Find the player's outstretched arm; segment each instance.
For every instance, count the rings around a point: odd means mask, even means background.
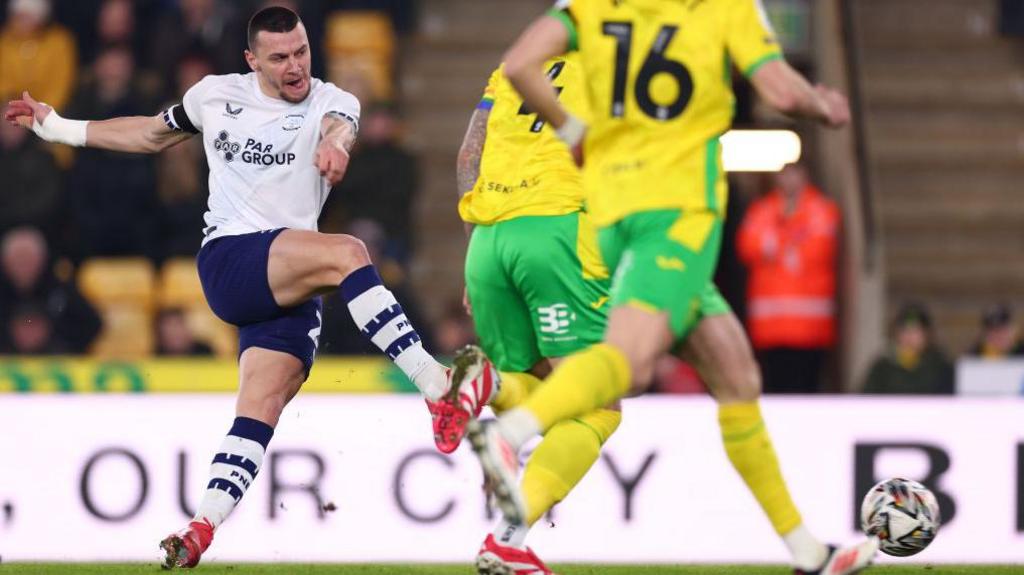
[[[28,92],[24,92],[21,99],[10,102],[4,116],[6,120],[31,130],[46,141],[66,144],[79,147],[83,146],[130,153],[157,153],[189,138],[192,134],[173,130],[167,126],[160,115],[149,117],[143,116],[123,117],[100,121],[81,121],[62,118],[48,105],[35,101]]]
[[[533,22],[521,35],[504,56],[505,74],[530,109],[535,111],[539,118],[549,123],[570,147],[575,149],[583,139],[586,127],[581,121],[568,113],[558,100],[556,92],[544,71],[544,63],[551,58],[565,54],[570,48],[570,35],[565,23],[553,15],[545,15]]]
[[[850,112],[846,97],[836,90],[820,85],[812,87],[803,76],[783,60],[776,60],[763,64],[750,78],[759,95],[771,106],[786,115],[811,119],[833,128],[842,127],[850,121]]]
[[[340,182],[346,173],[350,157],[349,153],[355,142],[356,136],[356,129],[350,121],[337,114],[329,113],[323,117],[321,124],[321,140],[316,152],[314,162],[318,168],[321,176],[327,179],[332,186]]]

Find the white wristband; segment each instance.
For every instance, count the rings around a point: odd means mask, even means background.
[[[568,114],[567,118],[563,125],[556,130],[556,135],[572,149],[581,142],[585,134],[587,128],[586,124],[572,114]]]
[[[71,120],[60,117],[52,108],[42,124],[33,118],[33,132],[45,141],[65,144],[77,147],[85,146],[87,138],[87,127],[88,121]]]

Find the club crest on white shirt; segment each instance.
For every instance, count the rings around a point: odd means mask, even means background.
[[[282,128],[285,131],[294,131],[300,129],[304,120],[304,114],[291,114],[284,117]]]

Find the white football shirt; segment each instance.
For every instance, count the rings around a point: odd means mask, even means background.
[[[181,104],[164,111],[164,120],[171,129],[201,133],[209,169],[209,196],[204,243],[214,238],[280,228],[316,230],[318,217],[330,191],[330,184],[320,174],[314,163],[316,149],[320,141],[321,120],[327,113],[334,113],[348,120],[357,128],[360,110],[359,102],[355,97],[332,84],[311,77],[310,93],[302,103],[292,103],[269,97],[260,90],[256,73],[207,76],[188,90]]]

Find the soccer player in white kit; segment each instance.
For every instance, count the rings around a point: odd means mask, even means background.
[[[196,260],[206,298],[216,315],[240,328],[240,385],[234,422],[213,460],[209,482],[195,517],[187,527],[161,541],[167,568],[195,566],[212,541],[214,530],[223,522],[255,478],[283,408],[298,391],[312,367],[321,320],[320,295],[340,288],[357,327],[397,364],[422,392],[433,416],[436,435],[440,420],[451,414],[452,404],[443,397],[450,387],[449,371],[427,353],[392,293],[383,286],[362,242],[352,236],[317,233],[317,219],[331,187],[343,178],[358,128],[360,104],[353,95],[310,76],[310,49],[305,28],[295,13],[279,6],[258,11],[249,22],[246,60],[253,73],[208,76],[188,90],[182,102],[153,117],[126,117],[90,122],[64,119],[26,93],[9,106],[4,118],[31,129],[44,140],[125,152],[156,153],[201,133],[210,170],[210,194],[203,245]]]

